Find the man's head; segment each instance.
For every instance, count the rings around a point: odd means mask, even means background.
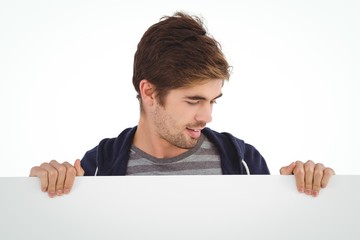
[[[230,77],[229,66],[221,50],[220,44],[214,39],[208,35],[202,21],[197,17],[193,17],[183,13],[177,12],[172,16],[164,17],[157,23],[151,26],[145,33],[139,43],[134,59],[133,83],[136,90],[141,104],[141,95],[139,87],[141,81],[145,79],[154,85],[158,101],[162,106],[166,96],[170,90],[180,88],[194,86],[206,80],[226,80]]]

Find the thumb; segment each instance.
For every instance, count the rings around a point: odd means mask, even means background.
[[[75,161],[74,166],[76,170],[76,176],[84,176],[84,171],[82,167],[81,166],[80,160],[78,159],[76,160]]]
[[[293,173],[293,171],[296,165],[295,162],[292,162],[290,165],[282,167],[281,169],[280,167],[280,171],[279,169],[281,175],[292,175]]]

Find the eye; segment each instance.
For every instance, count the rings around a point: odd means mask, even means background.
[[[200,103],[200,101],[185,101],[190,105],[196,105]]]

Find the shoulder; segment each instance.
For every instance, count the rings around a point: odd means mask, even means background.
[[[100,141],[100,142],[97,147],[97,160],[103,162],[110,162],[114,161],[119,154],[119,153],[126,152],[130,149],[134,135],[136,131],[137,127],[132,127],[134,128],[128,128],[124,130],[115,138],[106,138]]]
[[[239,158],[242,159],[244,158],[245,150],[245,142],[242,140],[238,138],[227,132],[220,132],[222,133],[209,129],[211,128],[204,128],[203,131],[204,135],[216,146],[219,152],[221,157],[226,160],[232,159],[230,160],[237,162]]]
[[[122,145],[132,141],[133,138],[137,128],[136,126],[132,128],[127,128],[122,131],[117,137],[111,138],[105,138],[101,140],[98,146],[98,148],[115,148],[120,146],[118,145]]]
[[[228,132],[218,132],[213,130],[209,128],[205,128],[204,127],[203,132],[208,139],[216,144],[221,144],[230,145],[228,144],[235,145],[240,145],[242,149],[245,147],[245,142],[241,139],[236,137],[230,133]]]
[[[126,158],[126,154],[127,154],[132,142],[133,137],[137,128],[136,126],[132,128],[128,128],[123,130],[117,137],[111,138],[105,138],[101,140],[97,146],[90,150],[86,152],[84,156],[81,161],[82,167],[84,168],[86,175],[94,175],[97,168],[102,169],[109,169],[118,158],[120,155],[121,159]]]
[[[240,146],[243,151],[248,151],[252,152],[253,151],[257,151],[255,147],[252,145],[239,138],[228,132],[218,132],[213,130],[209,128],[205,128],[204,130],[203,128],[203,132],[207,138],[211,141],[223,144],[227,144],[236,145]]]
[[[251,144],[247,143],[243,140],[236,137],[230,133],[226,132],[222,132],[220,133],[210,129],[211,128],[204,128],[203,132],[209,140],[213,142],[218,149],[223,158],[227,160],[231,158],[234,163],[240,159],[244,160],[248,166],[250,170],[251,174],[270,174],[265,160],[258,150]]]

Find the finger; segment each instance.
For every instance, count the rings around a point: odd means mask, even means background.
[[[314,197],[318,196],[319,192],[320,192],[321,184],[323,176],[323,172],[325,168],[325,166],[323,164],[319,163],[315,165],[314,173],[313,178],[312,194]]]
[[[55,189],[58,196],[62,195],[64,190],[64,186],[66,171],[66,167],[54,160],[51,160],[49,164],[56,169],[58,174],[57,177]]]
[[[48,194],[50,197],[54,197],[55,196],[56,186],[57,179],[58,173],[56,169],[48,163],[44,163],[39,166],[47,171],[48,185],[47,190]]]
[[[321,187],[324,188],[327,186],[330,179],[334,174],[335,176],[335,171],[333,169],[329,168],[325,168],[323,172],[324,172],[324,175],[321,182]]]
[[[296,165],[295,162],[292,162],[290,165],[282,167],[279,171],[281,175],[289,175],[293,174],[293,171]]]
[[[46,192],[48,187],[48,172],[44,169],[38,166],[36,166],[32,168],[30,172],[30,177],[38,177],[40,180],[41,186],[41,190],[44,192]]]
[[[309,160],[304,164],[305,174],[305,194],[310,195],[312,194],[313,182],[314,168],[315,170],[315,163],[313,161]]]
[[[305,179],[304,164],[300,161],[296,161],[296,165],[293,171],[294,175],[295,175],[296,185],[299,192],[302,193],[304,192],[305,185],[304,180]]]
[[[78,158],[77,160],[75,160],[74,166],[76,170],[76,176],[84,176],[84,171],[82,167],[81,166],[81,162]]]
[[[66,193],[66,194],[70,192],[73,186],[74,180],[75,180],[76,172],[75,168],[70,163],[66,162],[64,162],[63,165],[64,166],[66,167],[66,174],[64,186],[64,193]]]

